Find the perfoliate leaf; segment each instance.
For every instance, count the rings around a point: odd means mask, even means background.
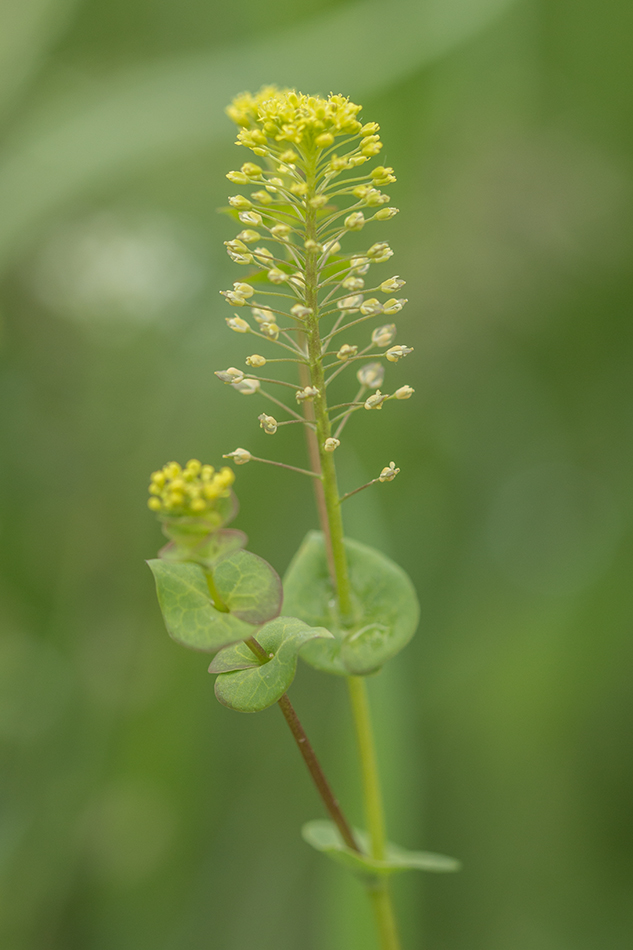
[[[284,579],[285,611],[300,618],[312,626],[324,626],[334,634],[335,640],[310,643],[302,653],[302,658],[319,670],[339,675],[364,675],[375,671],[402,649],[416,632],[419,616],[419,606],[414,588],[406,573],[396,564],[380,552],[361,543],[345,539],[352,592],[354,617],[350,627],[343,627],[335,610],[335,596],[328,570],[322,533],[310,531],[289,567]]]
[[[251,637],[254,627],[233,614],[216,610],[211,599],[205,573],[199,565],[191,562],[172,562],[153,558],[148,564],[154,575],[159,603],[168,632],[172,638],[183,645],[200,651],[215,652],[230,644]]]
[[[162,559],[174,561],[193,561],[209,569],[221,558],[228,556],[245,547],[248,539],[245,533],[237,529],[220,529],[193,541],[189,544],[185,545],[176,541],[172,541],[160,550],[159,555]]]
[[[250,713],[265,709],[277,702],[290,686],[295,676],[298,654],[307,642],[320,638],[332,638],[327,629],[311,627],[296,618],[283,616],[273,620],[258,630],[255,635],[257,640],[270,657],[268,661],[260,664],[246,645],[241,643],[227,648],[216,657],[209,668],[209,672],[219,673],[215,685],[215,695],[221,703],[237,711]]]
[[[283,596],[282,584],[278,575],[269,563],[251,552],[241,550],[220,560],[213,569],[213,579],[218,592],[233,616],[252,624],[262,624],[276,617],[280,613]]]
[[[458,860],[442,855],[429,852],[409,851],[391,843],[386,844],[384,860],[377,860],[369,856],[369,837],[366,832],[354,829],[354,838],[364,853],[356,852],[346,846],[335,825],[327,820],[315,820],[305,824],[302,829],[302,836],[306,842],[363,878],[385,876],[410,870],[419,870],[440,873],[460,871],[461,865]]]

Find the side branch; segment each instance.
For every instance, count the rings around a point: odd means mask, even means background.
[[[350,827],[330,786],[307,736],[287,695],[284,693],[278,704],[286,720],[317,789],[332,819],[338,828],[347,847],[355,851],[360,851]]]

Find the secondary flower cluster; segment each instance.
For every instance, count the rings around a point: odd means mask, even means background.
[[[229,496],[229,490],[235,479],[234,472],[228,467],[223,467],[218,471],[211,465],[202,465],[198,459],[190,459],[184,468],[176,462],[169,462],[163,468],[152,473],[150,480],[148,506],[151,510],[173,516],[189,516],[204,515],[213,510],[216,500]]]

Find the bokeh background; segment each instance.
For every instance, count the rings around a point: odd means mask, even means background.
[[[416,353],[389,371],[388,381],[415,386],[415,399],[354,420],[339,454],[343,489],[349,491],[395,459],[402,475],[347,502],[348,535],[381,546],[407,569],[419,589],[423,617],[416,640],[371,683],[393,840],[458,856],[465,864],[459,876],[403,876],[395,887],[407,950],[625,950],[632,940],[632,506],[631,137],[633,7],[624,0],[376,0],[257,3],[252,0],[2,0],[0,52],[2,142],[0,168],[2,514],[0,680],[0,945],[19,950],[375,950],[361,889],[299,838],[300,824],[323,813],[277,709],[247,718],[216,704],[205,658],[172,644],[164,631],[144,558],[153,556],[162,539],[146,504],[146,474],[170,458],[215,460],[238,445],[303,464],[303,448],[291,427],[268,441],[254,420],[262,406],[221,386],[211,373],[246,356],[248,342],[226,330],[220,290],[242,276],[221,245],[236,229],[216,212],[233,189],[223,175],[244,160],[222,108],[234,93],[268,82],[349,94],[383,130],[382,162],[395,166],[399,182],[388,190],[402,214],[384,228],[397,256],[383,269],[408,278],[400,336]],[[254,549],[282,571],[314,519],[309,486],[298,476],[251,464],[238,470],[239,519]],[[352,817],[362,821],[343,683],[302,667],[290,693]]]

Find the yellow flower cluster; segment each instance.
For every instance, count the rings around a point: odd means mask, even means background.
[[[364,128],[356,117],[362,108],[342,95],[329,95],[327,99],[316,96],[308,96],[292,90],[279,90],[274,87],[265,87],[254,96],[247,93],[239,95],[228,108],[227,113],[242,129],[238,134],[238,142],[256,150],[270,142],[287,142],[300,146],[326,148],[333,144],[336,136],[364,134],[363,147],[369,149],[369,154],[375,154],[378,148],[377,123]],[[298,157],[290,151],[282,157],[284,161],[291,163]]]
[[[211,465],[202,465],[198,459],[190,459],[184,468],[176,462],[169,462],[161,469],[152,473],[149,488],[150,497],[147,506],[154,511],[177,516],[203,515],[211,510],[216,499],[228,496],[229,490],[235,479],[233,470],[225,466],[218,471]]]
[[[247,127],[257,120],[259,109],[263,102],[276,96],[284,95],[290,92],[288,89],[280,90],[274,85],[265,85],[254,96],[249,92],[242,93],[235,97],[231,103],[226,109],[227,115],[239,126]]]

